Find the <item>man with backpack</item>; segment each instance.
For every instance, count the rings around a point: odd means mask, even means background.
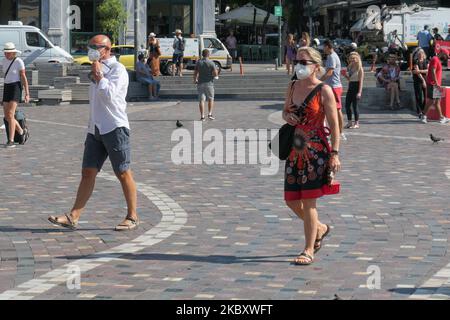
[[[172,73],[175,75],[179,75],[182,78],[183,62],[185,47],[185,40],[182,36],[182,31],[178,28],[175,32],[175,37],[173,45],[174,52],[173,57],[173,64],[175,69],[176,67],[176,72]]]

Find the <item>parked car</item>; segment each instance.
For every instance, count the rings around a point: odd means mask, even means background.
[[[123,64],[128,70],[134,70],[134,46],[132,45],[113,45],[111,50],[113,55],[117,57],[119,62]],[[90,66],[93,63],[89,60],[88,56],[80,56],[74,59],[75,64],[76,63],[82,65]]]
[[[8,42],[13,42],[18,50],[21,51],[20,57],[24,62],[26,66],[33,63],[56,63],[73,63],[73,57],[63,49],[53,44],[44,34],[41,30],[35,27],[26,25],[25,26],[19,21],[10,21],[8,25],[0,25],[0,52],[3,52],[4,44]]]

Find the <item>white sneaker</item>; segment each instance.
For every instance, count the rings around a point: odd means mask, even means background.
[[[5,126],[4,123],[1,127],[0,125],[0,130],[5,130]]]
[[[347,141],[347,138],[345,134],[343,132],[341,135],[341,140],[346,141]]]
[[[439,124],[445,124],[449,122],[450,120],[450,119],[449,119],[445,117],[441,117],[439,122],[441,123]]]
[[[422,123],[427,124],[427,117],[428,116],[424,115],[421,120]]]

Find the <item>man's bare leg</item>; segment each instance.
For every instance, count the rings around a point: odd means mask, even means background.
[[[199,108],[202,120],[204,117],[205,119],[204,108],[204,102],[203,100],[199,102]]]
[[[116,175],[120,182],[122,186],[123,191],[127,205],[127,215],[125,219],[120,225],[126,225],[130,222],[126,219],[131,219],[134,221],[138,222],[139,220],[136,209],[137,207],[137,191],[136,184],[134,180],[133,175],[131,170],[128,170],[120,174],[116,174]]]
[[[71,221],[76,223],[79,219],[87,203],[91,196],[94,189],[96,177],[98,173],[98,169],[94,168],[82,168],[82,177],[79,186],[75,202],[70,212]],[[65,215],[57,217],[50,217],[59,222],[64,223],[70,223]]]
[[[213,99],[209,99],[208,103],[208,107],[209,115],[212,116],[213,114],[214,105],[214,101]]]

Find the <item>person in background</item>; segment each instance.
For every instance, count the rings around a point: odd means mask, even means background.
[[[14,43],[9,42],[4,44],[4,52],[5,58],[2,62],[4,75],[6,74],[4,81],[3,106],[5,120],[8,122],[8,127],[9,131],[8,134],[9,140],[4,147],[9,148],[15,148],[14,138],[16,133],[23,137],[22,141],[26,141],[29,135],[27,129],[22,129],[21,127],[15,118],[15,114],[18,104],[21,100],[22,96],[22,83],[25,90],[25,98],[24,102],[28,104],[30,97],[28,79],[27,81],[25,66],[23,60],[16,56],[22,52],[17,50]]]
[[[228,50],[233,60],[233,62],[236,61],[237,57],[237,40],[235,36],[234,37],[234,32],[231,30],[230,29],[229,35],[226,39],[225,43]]]
[[[346,111],[347,115],[348,123],[345,128],[350,129],[359,129],[359,114],[358,103],[361,98],[362,94],[363,85],[364,77],[364,72],[360,55],[356,52],[352,52],[349,56],[349,64],[345,76],[349,82],[349,86],[348,91],[346,97]],[[352,104],[355,118],[355,123],[352,122]]]
[[[429,31],[429,27],[430,26],[426,25],[424,26],[424,30],[419,31],[417,35],[418,45],[420,47],[430,56],[430,43],[433,38],[433,37]]]
[[[324,45],[324,52],[327,56],[326,65],[325,63],[326,72],[320,80],[324,82],[329,85],[332,89],[335,96],[336,102],[336,106],[338,110],[339,127],[342,141],[347,139],[343,131],[342,99],[343,89],[341,79],[341,64],[340,59],[333,47],[333,43],[329,40],[325,40]]]
[[[420,48],[413,56],[413,68],[412,72],[416,104],[416,108],[419,119],[423,118],[425,106],[426,98],[426,87],[427,87],[425,78],[428,71],[428,65],[426,59],[426,54],[424,50]]]
[[[300,47],[309,47],[311,45],[311,41],[310,36],[308,32],[302,32],[302,36],[299,43]]]
[[[433,34],[432,35],[433,39],[431,40],[430,49],[432,51],[432,55],[429,56],[432,57],[436,55],[435,51],[436,49],[436,41],[444,41],[444,39],[439,33],[439,29],[436,27],[432,29]]]
[[[445,39],[445,41],[450,41],[450,25],[447,32],[447,35]]]
[[[183,62],[185,47],[185,41],[183,37],[182,36],[182,32],[179,28],[175,32],[175,36],[173,44],[174,53],[173,54],[173,66],[175,69],[175,73],[173,70],[172,73],[173,75],[177,75],[181,77],[183,76]]]
[[[389,107],[391,110],[395,110],[394,103],[395,101],[398,108],[402,107],[401,106],[399,91],[400,91],[399,87],[400,75],[400,68],[397,63],[397,55],[390,54],[388,58],[387,62],[380,71],[377,76],[378,81],[383,85],[389,94],[390,99],[390,103]]]
[[[214,79],[218,77],[218,71],[213,61],[209,60],[210,52],[207,48],[202,51],[202,59],[198,61],[195,67],[194,78],[194,82],[197,86],[199,97],[199,106],[201,117],[201,121],[205,121],[204,105],[206,100],[208,100],[208,120],[216,120],[213,116],[214,102]]]
[[[289,75],[293,74],[294,70],[294,62],[296,58],[297,50],[295,39],[293,34],[289,34],[286,41],[285,48],[285,58],[286,62],[287,74]]]
[[[422,122],[426,124],[427,122],[427,117],[426,115],[429,109],[433,106],[438,113],[440,118],[439,123],[444,124],[449,123],[449,119],[445,117],[442,113],[440,101],[441,101],[441,97],[442,87],[442,64],[440,59],[449,60],[449,51],[442,48],[438,50],[437,55],[432,58],[429,63],[427,77],[426,76],[427,90],[427,103],[425,107],[424,114],[422,118]]]
[[[148,58],[147,62],[149,65],[151,70],[154,77],[157,77],[161,75],[160,68],[160,59],[161,53],[159,40],[156,38],[156,34],[152,32],[152,33],[149,34],[148,41]]]
[[[137,64],[136,75],[137,81],[143,84],[148,86],[149,96],[149,100],[154,100],[159,98],[159,93],[161,85],[159,81],[154,79],[151,70],[149,66],[145,61],[145,57],[143,53],[138,54],[138,60]]]

